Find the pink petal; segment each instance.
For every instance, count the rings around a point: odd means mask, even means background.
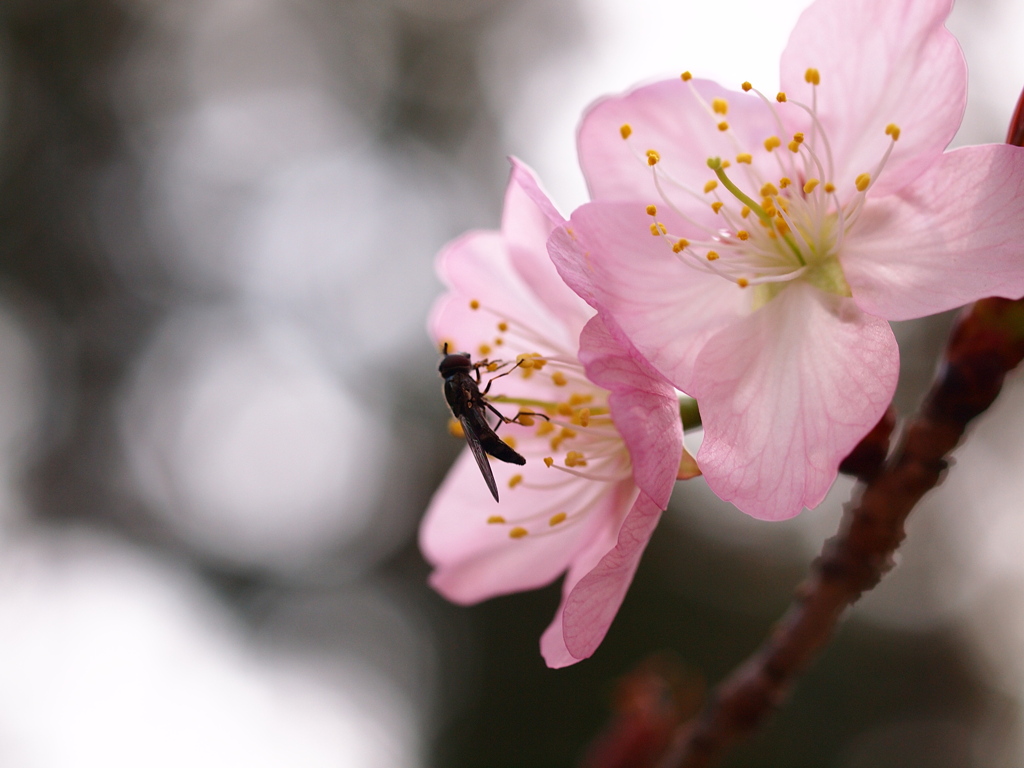
[[[541,651],[549,667],[558,668],[573,664],[592,655],[603,640],[628,590],[644,550],[660,518],[661,508],[641,491],[619,531],[614,546],[594,558],[592,549],[589,557],[576,560],[563,586],[563,600],[554,620],[541,638]]]
[[[783,520],[819,503],[836,477],[838,464],[877,422],[891,401],[898,375],[898,348],[887,322],[863,314],[851,300],[824,293],[797,281],[760,309],[712,338],[698,359],[697,387],[692,394],[698,399],[706,433],[697,458],[712,491],[756,519]]]
[[[633,349],[624,345],[613,337],[601,316],[596,316],[585,326],[580,339],[580,359],[590,380],[610,391],[609,403],[613,420],[629,451],[633,466],[633,475],[635,483],[663,509],[668,504],[680,462],[683,438],[677,392],[661,375],[656,373]]]
[[[649,229],[651,219],[638,204],[590,203],[576,210],[571,219],[572,235],[554,233],[548,247],[562,275],[575,289],[580,283],[593,292],[591,299],[600,311],[607,312],[640,354],[657,370],[683,391],[689,391],[695,359],[707,340],[723,327],[749,311],[750,294],[721,278],[700,271],[682,263],[663,239],[650,236]]]
[[[472,231],[451,242],[438,254],[436,267],[441,278],[468,307],[470,300],[476,300],[487,309],[479,315],[490,317],[492,327],[500,318],[529,320],[556,328],[562,326],[519,276],[510,259],[507,244],[500,233],[491,231]]]
[[[617,510],[614,494],[608,494],[592,507],[585,520],[559,529],[556,534],[509,538],[510,525],[487,524],[488,516],[501,515],[510,521],[548,511],[551,516],[560,510],[559,502],[594,495],[602,484],[581,479],[556,493],[524,487],[529,483],[550,482],[554,472],[529,455],[526,467],[517,467],[496,461],[490,463],[501,494],[501,504],[494,502],[468,450],[463,452],[432,499],[420,529],[420,547],[426,558],[435,568],[431,578],[431,585],[448,599],[463,604],[473,603],[495,596],[542,587],[557,578],[600,533],[608,525],[616,526],[624,513]],[[525,477],[523,484],[513,488],[508,487],[508,479],[517,472]]]
[[[586,322],[593,313],[579,297],[562,282],[548,255],[546,244],[551,231],[565,222],[541,188],[531,169],[520,161],[512,159],[511,177],[507,188],[502,221],[502,235],[508,247],[508,258],[523,283],[566,328],[569,335],[576,337]]]
[[[891,320],[916,318],[957,307],[990,295],[1016,299],[1024,295],[1024,149],[1008,145],[965,147],[943,155],[908,189],[879,201],[871,200],[845,242],[840,260],[855,300],[865,312]]]
[[[952,0],[817,0],[801,16],[782,55],[781,84],[789,97],[811,105],[811,86],[803,81],[807,68],[818,68],[822,84],[817,88],[818,113],[828,136],[837,165],[834,181],[840,190],[851,185],[858,173],[872,172],[890,143],[883,131],[890,122],[901,127],[901,136],[885,169],[871,190],[877,197],[896,191],[919,176],[949,143],[960,124],[966,101],[967,69],[958,43],[943,25],[952,6]]]
[[[774,120],[762,101],[756,95],[729,91],[710,81],[693,79],[689,85],[677,78],[642,87],[620,96],[610,97],[595,103],[586,114],[579,130],[578,145],[580,161],[593,200],[631,200],[644,204],[660,202],[652,180],[652,170],[642,158],[647,150],[654,149],[660,153],[662,166],[674,179],[699,191],[714,176],[705,163],[709,157],[733,158],[739,151],[751,151],[777,130]],[[713,98],[725,98],[729,104],[728,122],[733,130],[725,134],[717,128],[719,120],[694,96],[694,88],[709,104]],[[620,135],[622,124],[631,125],[632,133],[627,143]]]

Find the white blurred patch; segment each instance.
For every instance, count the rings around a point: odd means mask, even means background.
[[[247,647],[239,631],[194,581],[141,553],[92,538],[70,535],[56,542],[37,542],[4,550],[0,565],[0,764],[19,768],[233,766],[253,768],[414,768],[419,765],[416,723],[408,705],[386,681],[351,659],[343,685],[333,686],[281,658]]]
[[[334,336],[344,338],[349,360],[360,352],[389,353],[411,338],[420,338],[436,281],[433,270],[433,248],[441,243],[442,202],[445,194],[440,179],[431,178],[395,158],[384,158],[367,149],[322,154],[310,161],[296,163],[265,179],[237,221],[227,253],[234,285],[262,301],[294,307],[323,330],[336,329]]]
[[[380,417],[353,399],[297,329],[249,315],[192,311],[168,322],[151,344],[128,391],[121,421],[125,452],[140,494],[167,523],[199,548],[241,564],[284,565],[317,556],[356,537],[371,522],[369,516],[379,479],[379,464],[385,441]]]

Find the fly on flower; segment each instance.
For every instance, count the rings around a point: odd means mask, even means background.
[[[526,459],[499,437],[487,421],[486,413],[488,409],[499,418],[498,426],[503,423],[522,423],[522,417],[538,416],[547,419],[544,415],[521,411],[513,418],[506,417],[489,402],[486,396],[494,379],[490,380],[481,392],[480,368],[496,370],[499,365],[485,360],[472,364],[470,355],[464,352],[450,353],[446,342],[439,370],[444,380],[444,395],[453,415],[458,421],[476,462],[495,501],[499,501],[497,488],[487,456],[492,456],[504,462],[519,465],[526,464]],[[498,376],[505,376],[521,364],[520,360],[513,368]]]
[[[541,651],[549,667],[565,667],[593,654],[611,624],[680,471],[683,454],[679,399],[669,383],[649,370],[586,303],[561,280],[545,249],[552,229],[565,224],[528,169],[514,161],[500,230],[471,231],[446,246],[438,256],[438,270],[449,291],[435,303],[429,324],[432,336],[473,353],[445,357],[440,372],[467,388],[447,395],[455,415],[469,414],[463,429],[471,447],[459,458],[431,501],[419,535],[422,552],[433,568],[430,584],[449,600],[463,604],[546,585],[565,573],[562,604],[541,640]],[[482,426],[490,406],[512,405],[547,415],[535,420],[520,410],[503,439],[526,461],[522,467],[487,461]],[[492,498],[498,485],[503,486],[502,514],[496,514]],[[487,373],[505,377],[487,394]],[[492,492],[486,495],[477,476],[482,470]],[[499,351],[506,363],[486,363]],[[481,451],[475,453],[473,438],[479,438]]]

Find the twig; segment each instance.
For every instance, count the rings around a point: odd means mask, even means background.
[[[905,536],[904,523],[918,500],[938,483],[947,466],[946,455],[957,445],[970,421],[989,407],[1001,389],[1005,375],[1024,359],[1024,301],[989,299],[975,303],[961,318],[953,331],[940,372],[918,415],[907,427],[893,456],[846,508],[838,535],[827,541],[807,580],[798,589],[794,603],[762,646],[720,686],[698,719],[681,727],[674,744],[660,764],[664,768],[694,768],[713,765],[733,744],[750,733],[779,706],[793,683],[831,638],[842,613],[866,591],[874,587],[893,564],[893,555]]]

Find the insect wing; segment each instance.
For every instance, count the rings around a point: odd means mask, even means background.
[[[481,421],[486,430],[485,434],[492,433],[485,420],[474,411],[468,413],[478,416],[476,420],[472,419],[469,415],[461,415],[459,419],[468,445],[491,493],[496,502],[499,501],[497,487],[489,462],[487,455],[482,444],[479,429]]]

